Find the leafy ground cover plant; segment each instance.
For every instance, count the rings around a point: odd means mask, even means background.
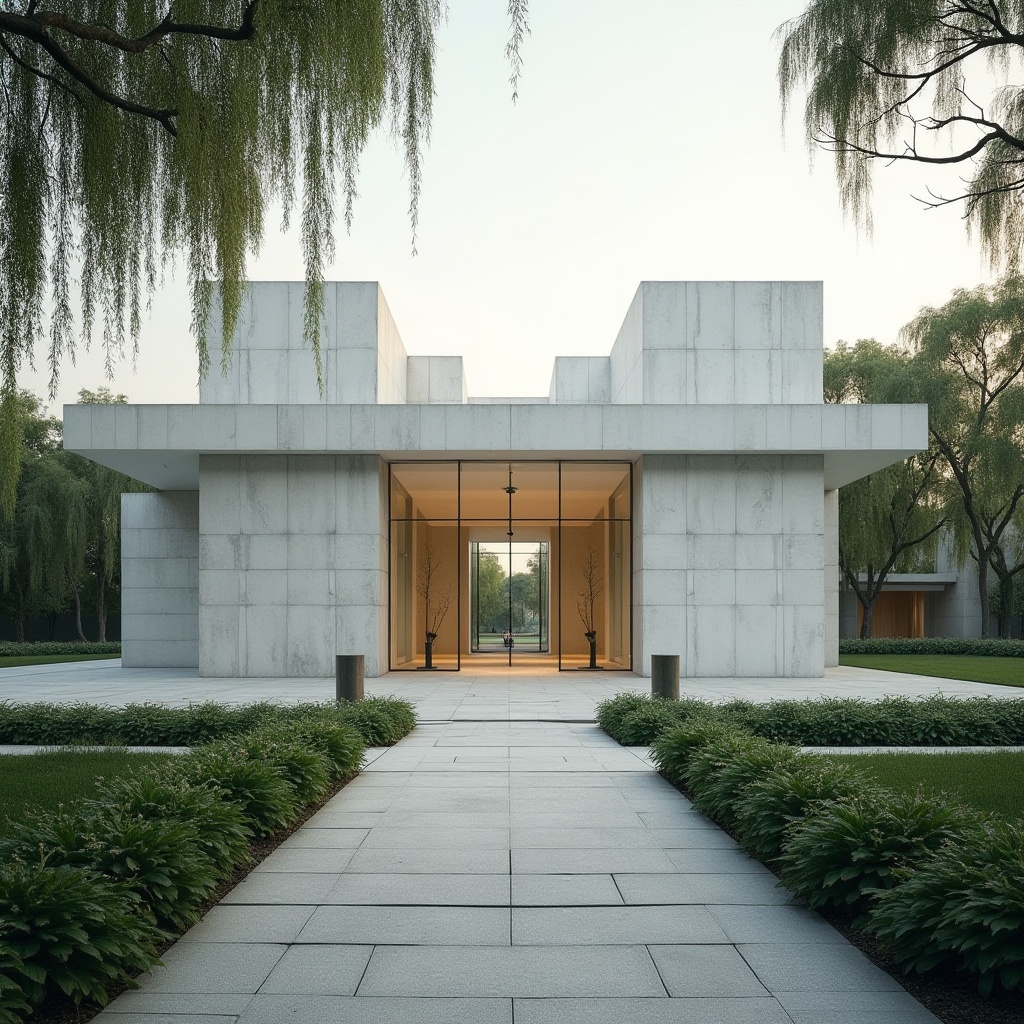
[[[748,734],[735,733],[713,737],[690,756],[684,773],[685,781],[694,793],[694,803],[698,809],[727,828],[733,829],[736,824],[736,805],[746,787],[766,773],[789,764],[796,758],[797,754],[793,748],[782,746]]]
[[[995,988],[1024,992],[1024,844],[1020,829],[993,819],[964,837],[961,842],[944,844],[910,870],[897,871],[895,887],[877,894],[868,925],[906,972],[923,973],[941,965],[977,974],[980,990],[987,995]]]
[[[0,865],[0,992],[0,1022],[17,1024],[27,1008],[39,1006],[48,992],[60,989],[77,1004],[88,998],[105,1006],[108,986],[120,982],[132,983],[132,978],[156,963],[156,948],[165,935],[139,901],[137,893],[123,883],[113,882],[85,868],[13,861]]]
[[[768,770],[744,788],[735,803],[735,826],[743,848],[761,859],[775,859],[780,855],[789,825],[802,819],[818,805],[852,797],[872,789],[863,776],[847,766],[837,764],[830,758],[822,758],[815,755],[800,755]]]
[[[155,917],[158,924],[182,929],[195,921],[195,910],[215,888],[217,873],[214,864],[199,851],[197,829],[190,823],[171,819],[145,818],[129,812],[123,807],[84,800],[69,809],[32,816],[11,825],[0,842],[0,861],[18,861],[28,864],[41,859],[53,867],[61,865],[79,867],[123,884],[138,896],[140,904]]]
[[[670,781],[681,784],[685,783],[691,759],[710,741],[743,737],[734,727],[709,716],[696,716],[664,731],[651,744],[652,758],[656,766]]]
[[[415,727],[415,710],[409,702],[391,697],[369,697],[354,703],[321,702],[282,706],[265,702],[235,706],[206,702],[178,709],[150,703],[116,708],[95,705],[0,702],[0,743],[56,745],[85,744],[192,746],[245,733],[260,727],[318,720],[350,725],[362,736],[365,745],[391,746]]]
[[[893,887],[898,869],[918,864],[927,854],[948,842],[958,842],[979,823],[977,818],[958,806],[916,795],[908,796],[883,791],[862,793],[848,799],[816,805],[807,816],[790,826],[779,863],[783,884],[812,908],[828,908],[847,917],[863,919],[875,891]]]

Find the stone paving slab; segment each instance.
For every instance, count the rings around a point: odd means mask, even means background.
[[[167,953],[166,962],[103,1012],[113,1024],[434,1024],[534,1024],[869,1024],[935,1024],[932,1016],[813,912],[794,906],[776,880],[647,766],[642,752],[618,747],[594,725],[457,723],[418,728],[409,739],[380,755]],[[547,743],[559,750],[583,750],[552,771],[549,757],[536,757],[537,772],[515,752]],[[456,770],[460,745],[472,747],[478,758]],[[431,759],[440,741],[453,761]]]
[[[662,997],[646,998],[514,999],[515,1024],[654,1024],[792,1024],[791,1018],[774,997],[739,997],[669,999]]]

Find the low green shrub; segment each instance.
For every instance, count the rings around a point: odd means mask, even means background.
[[[331,767],[326,755],[303,741],[297,733],[286,727],[265,726],[260,729],[211,746],[229,751],[240,751],[251,760],[272,766],[290,788],[300,807],[324,796],[330,785]]]
[[[799,701],[778,701],[762,704],[738,701],[715,705],[694,701],[670,702],[629,694],[605,702],[606,714],[599,713],[599,721],[612,738],[628,745],[653,741],[663,722],[686,721],[696,716],[714,719],[722,723],[780,743],[799,746],[936,745],[953,746],[1024,745],[1024,700],[1007,700],[984,697],[963,699],[934,695],[917,701],[895,695],[876,701],[842,698]]]
[[[663,731],[651,745],[652,760],[660,772],[673,783],[685,783],[691,758],[710,741],[741,736],[738,730],[711,717],[695,716],[686,721]]]
[[[648,695],[631,692],[623,692],[598,703],[595,709],[595,717],[598,725],[618,742],[623,742],[619,737],[623,718],[631,711],[651,705],[651,699]]]
[[[361,768],[364,760],[365,746],[362,736],[351,726],[334,722],[328,719],[310,719],[293,723],[286,727],[303,743],[316,749],[327,758],[331,781],[340,781],[354,776]]]
[[[839,654],[868,654],[891,655],[901,654],[994,656],[1003,657],[1024,657],[1024,640],[989,638],[889,638],[843,639],[839,640]]]
[[[197,785],[212,785],[225,794],[243,813],[248,827],[258,836],[267,835],[291,825],[298,818],[300,807],[295,792],[273,765],[250,759],[244,751],[227,745],[210,745],[200,749],[187,758],[182,767],[182,776]]]
[[[684,777],[689,789],[694,793],[693,802],[697,808],[724,827],[731,829],[736,826],[736,806],[745,788],[768,772],[791,764],[798,754],[793,748],[782,746],[748,734],[725,734],[713,738],[690,755]]]
[[[995,820],[965,836],[959,843],[944,845],[909,871],[897,871],[895,887],[878,894],[868,925],[905,971],[922,973],[943,965],[977,974],[981,992],[987,995],[996,987],[1024,992],[1024,838],[1019,829]]]
[[[354,703],[308,703],[284,706],[264,702],[236,707],[207,702],[178,709],[151,703],[130,704],[122,709],[88,704],[17,704],[0,701],[0,743],[53,745],[98,744],[141,746],[192,746],[240,735],[267,726],[324,720],[353,727],[363,738],[365,745],[384,746],[392,745],[415,728],[415,710],[409,702],[391,697],[369,697]]]
[[[88,998],[102,1005],[107,1002],[106,987],[122,981],[134,986],[133,977],[158,963],[154,950],[167,935],[159,930],[152,916],[140,905],[137,893],[123,883],[115,883],[84,868],[37,863],[9,862],[0,867],[0,1022],[18,1024],[24,1011],[37,1007],[50,992],[59,988],[77,1004]]]
[[[776,859],[782,851],[787,830],[791,824],[802,819],[817,805],[863,794],[870,788],[862,777],[848,768],[816,755],[800,755],[767,771],[744,788],[735,803],[735,826],[744,849],[762,859]]]
[[[182,764],[172,764],[167,769],[154,773],[139,772],[98,783],[97,799],[102,803],[123,808],[127,813],[148,819],[183,821],[193,825],[197,833],[196,846],[213,864],[218,874],[223,876],[248,858],[248,847],[252,834],[242,810],[228,799],[226,793],[210,784],[196,785],[183,776]]]
[[[7,657],[57,656],[66,655],[108,655],[115,658],[121,655],[121,642],[87,642],[73,641],[69,642],[47,641],[36,642],[0,641],[0,658]]]
[[[898,869],[918,862],[945,843],[960,841],[971,826],[976,827],[978,819],[960,807],[917,795],[909,796],[870,791],[839,801],[815,805],[807,816],[790,827],[779,862],[783,884],[812,908],[828,908],[847,917],[862,917],[869,908],[874,891],[893,887]]]
[[[180,930],[195,922],[197,908],[214,892],[218,876],[215,865],[198,850],[198,830],[190,823],[172,819],[145,818],[127,811],[124,807],[92,801],[84,801],[55,813],[33,816],[9,825],[6,834],[0,838],[0,860],[30,863],[41,857],[51,866],[65,865],[83,868],[124,884],[138,895],[141,903],[151,912],[159,925],[170,925]]]

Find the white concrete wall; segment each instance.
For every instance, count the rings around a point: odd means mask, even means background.
[[[982,633],[982,619],[979,594],[977,564],[969,558],[960,566],[950,544],[940,544],[937,554],[936,568],[938,572],[957,571],[957,582],[940,592],[926,594],[926,634],[931,636],[968,637],[980,637]],[[994,615],[990,626],[991,635],[998,635],[998,621]],[[995,575],[989,570],[989,587],[995,583]]]
[[[385,299],[376,282],[329,282],[324,285],[324,319],[320,339],[323,374],[323,393],[318,386],[313,352],[304,341],[304,284],[300,282],[252,282],[247,286],[226,372],[222,372],[219,309],[215,302],[208,338],[212,363],[211,371],[200,383],[200,404],[393,404],[406,402],[406,352]]]
[[[199,663],[198,592],[199,558],[199,496],[195,491],[169,492],[123,495],[121,505],[121,561],[122,583],[121,602],[122,662],[125,667],[197,667]]]
[[[610,395],[613,403],[640,404],[819,404],[822,400],[822,291],[820,282],[642,282],[619,332],[610,356]]]
[[[634,574],[634,670],[649,676],[651,654],[680,654],[682,676],[820,677],[824,668],[824,532],[823,469],[821,456],[668,456],[644,456],[635,477]]]
[[[554,362],[549,394],[549,402],[563,404],[607,404],[610,399],[610,357],[566,357],[556,356]]]
[[[462,356],[408,356],[407,361],[407,378],[406,401],[416,404],[462,404],[468,401],[463,361]]]
[[[200,675],[262,677],[272,676],[321,677],[333,675],[335,654],[364,654],[367,676],[376,676],[387,669],[387,505],[385,468],[377,456],[296,455],[292,456],[202,456],[200,463],[199,531]]]
[[[839,560],[839,489],[824,491],[824,647],[825,667],[838,666],[840,625],[839,584],[840,579]]]

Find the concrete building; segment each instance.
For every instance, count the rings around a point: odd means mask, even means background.
[[[822,289],[816,282],[646,282],[641,284],[607,357],[557,357],[547,398],[469,398],[461,358],[408,356],[377,283],[327,284],[321,394],[310,352],[302,346],[302,284],[251,283],[227,374],[215,370],[201,385],[199,405],[65,406],[65,446],[158,488],[123,500],[123,661],[126,666],[192,666],[205,676],[330,676],[335,653],[364,653],[369,676],[402,669],[466,667],[476,659],[511,659],[567,668],[595,665],[649,674],[651,654],[679,654],[684,676],[816,677],[836,661],[839,630],[836,488],[925,447],[928,415],[924,406],[829,406],[822,403]],[[500,640],[506,629],[516,634],[511,649]]]

